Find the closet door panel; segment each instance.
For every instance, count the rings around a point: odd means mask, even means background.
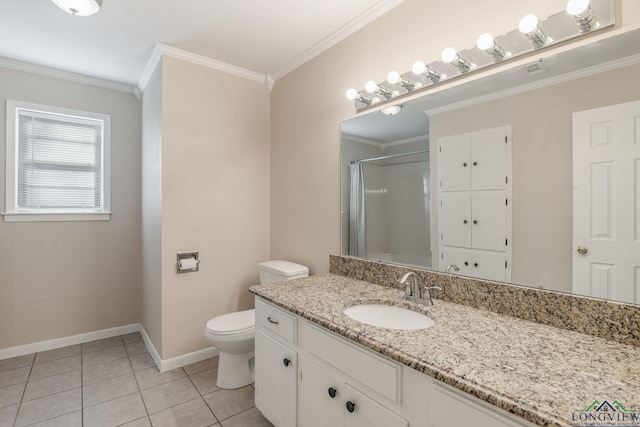
[[[506,198],[503,192],[495,193],[475,193],[471,196],[472,204],[472,219],[471,223],[472,231],[472,241],[470,246],[474,249],[482,249],[498,251],[506,251]]]
[[[471,235],[472,230],[471,223],[471,197],[469,194],[449,193],[442,193],[439,213],[440,223],[440,236],[442,245],[461,247],[471,247],[472,240]]]
[[[496,128],[473,133],[470,137],[471,190],[494,190],[506,188],[506,133],[504,128]]]
[[[471,186],[471,176],[470,153],[469,149],[470,139],[469,135],[457,135],[438,139],[438,170],[439,184],[441,191],[460,191],[469,190]]]

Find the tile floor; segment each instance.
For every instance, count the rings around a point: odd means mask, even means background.
[[[217,357],[164,373],[159,373],[138,332],[125,335],[9,359],[0,360],[0,427],[69,427],[126,426],[131,427],[168,426],[191,427],[271,427],[270,423],[264,419],[254,405],[254,388],[250,386],[235,390],[221,390],[216,387]]]

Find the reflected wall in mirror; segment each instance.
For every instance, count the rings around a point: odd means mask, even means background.
[[[406,102],[394,120],[407,113],[428,126],[429,152],[436,153],[438,138],[509,125],[512,132],[512,238],[511,283],[567,292],[574,291],[574,260],[580,255],[574,247],[574,184],[573,115],[578,112],[640,100],[640,29],[537,60],[526,66],[519,67]],[[383,122],[384,116],[375,111],[343,123],[342,254],[349,254],[349,196],[349,179],[345,165],[348,161],[346,135],[353,140],[361,135],[354,129],[360,129],[366,139],[376,140],[376,132],[382,131],[389,142],[394,139],[392,121]],[[627,276],[623,291],[612,285],[616,264],[610,260],[605,262],[593,261],[590,265],[593,274],[578,288],[580,293],[609,299],[640,303],[639,267],[631,267],[633,274]],[[444,271],[447,266],[441,263],[437,240],[440,231],[437,204],[437,182],[432,181],[430,190],[429,235],[434,237],[423,257],[432,259],[432,269]],[[640,202],[634,199],[635,194],[615,194],[621,188],[611,181],[604,188],[612,199],[625,199],[627,204],[612,210],[628,209],[636,224],[640,224]],[[438,176],[437,156],[431,155],[429,162],[430,177]],[[640,142],[640,118],[636,118],[632,127],[637,134],[628,138]],[[623,237],[630,244],[638,245],[635,233]],[[615,223],[605,221],[611,232],[620,235]],[[423,222],[410,224],[414,230],[423,227]],[[609,212],[591,204],[592,211]],[[404,121],[399,130],[412,126]],[[402,253],[403,248],[394,248],[395,252]],[[632,164],[640,164],[640,160],[631,160]],[[403,264],[415,263],[391,260]]]

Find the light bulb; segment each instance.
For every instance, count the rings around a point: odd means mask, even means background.
[[[450,47],[448,47],[442,51],[441,57],[442,61],[449,63],[455,61],[458,55],[454,49]]]
[[[356,100],[354,99],[358,98],[358,91],[352,88],[349,88],[346,93],[346,97],[350,100]]]
[[[487,50],[492,48],[494,44],[494,37],[489,33],[483,33],[478,37],[476,45],[479,49],[483,50]]]
[[[567,13],[573,16],[580,16],[585,14],[588,10],[590,6],[590,0],[569,0],[567,4],[566,9]]]
[[[426,64],[422,61],[415,61],[412,67],[412,72],[417,75],[421,75],[426,69]]]
[[[400,83],[401,78],[400,74],[396,71],[392,71],[388,74],[387,79],[387,81],[391,84],[397,84],[399,81]]]
[[[518,27],[521,32],[528,35],[536,32],[538,28],[538,18],[534,15],[530,14],[522,17],[519,23]]]
[[[374,93],[376,92],[378,88],[378,84],[375,81],[371,80],[367,82],[365,86],[365,90],[369,93]]]

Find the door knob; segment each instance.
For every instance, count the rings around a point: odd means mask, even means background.
[[[477,225],[479,223],[477,222],[479,221],[475,220],[474,219],[473,224]]]
[[[466,224],[469,222],[465,219],[464,221],[463,219],[463,223]]]
[[[463,167],[466,167],[467,165],[467,164],[465,161],[463,164]]]
[[[283,361],[284,366],[287,367],[291,364],[291,360],[288,358],[284,358]]]
[[[335,388],[331,387],[328,389],[328,393],[331,398],[335,398],[337,393],[337,390]]]
[[[478,165],[478,162],[473,162],[473,165],[476,166]]]
[[[582,255],[588,254],[587,253],[589,248],[583,245],[579,245],[578,247],[577,245],[577,252]]]

